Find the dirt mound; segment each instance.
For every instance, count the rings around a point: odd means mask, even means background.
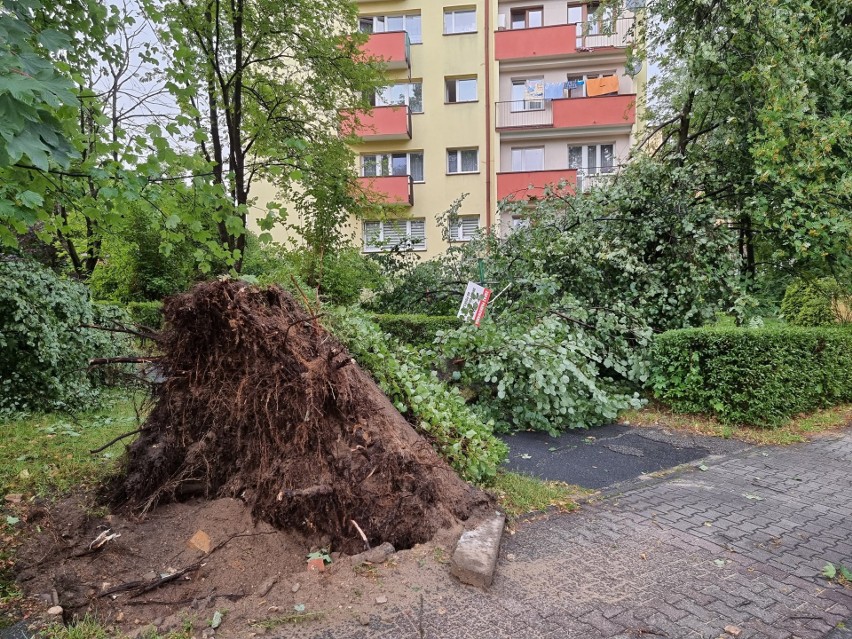
[[[355,521],[372,544],[388,541],[400,549],[427,541],[440,529],[475,515],[491,505],[489,496],[463,482],[392,405],[370,377],[353,362],[345,348],[285,291],[277,286],[264,289],[233,280],[199,284],[191,292],[168,299],[163,310],[167,327],[161,343],[164,355],[160,366],[166,379],[155,392],[156,403],[139,438],[129,447],[126,473],[113,488],[113,500],[142,512],[161,502],[199,494],[207,498],[236,497],[246,501],[254,517],[278,528],[292,528],[308,534],[328,536],[334,548],[348,552],[364,549]]]

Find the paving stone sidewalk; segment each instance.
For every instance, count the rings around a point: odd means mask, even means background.
[[[739,639],[810,639],[848,636],[842,621],[852,617],[852,591],[823,578],[819,573],[827,561],[852,567],[852,433],[786,448],[754,448],[708,464],[707,470],[681,473],[663,481],[642,485],[583,508],[579,514],[554,515],[521,525],[513,536],[505,536],[493,586],[488,593],[458,584],[449,577],[423,595],[422,603],[389,607],[367,627],[353,624],[324,629],[315,626],[292,630],[282,636],[304,636],[327,639],[402,639],[437,638],[484,639],[537,637],[558,638],[625,638],[714,639],[724,635],[726,625],[740,628]]]

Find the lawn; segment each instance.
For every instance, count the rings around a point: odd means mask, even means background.
[[[785,445],[804,442],[820,434],[841,429],[852,425],[852,405],[848,404],[828,408],[797,416],[774,428],[765,428],[750,426],[734,426],[722,423],[713,417],[705,415],[675,413],[661,404],[652,402],[642,409],[626,411],[619,416],[619,423],[641,426],[657,426],[704,435],[735,439],[754,444],[767,445]]]

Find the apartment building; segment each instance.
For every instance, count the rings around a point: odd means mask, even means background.
[[[448,248],[435,218],[463,194],[467,194],[450,238],[462,242],[487,229],[504,234],[521,221],[499,213],[498,203],[505,198],[526,199],[541,195],[544,185],[567,182],[569,191],[586,188],[601,176],[614,172],[626,161],[636,130],[637,108],[644,85],[644,70],[629,67],[628,50],[639,32],[633,4],[618,12],[595,4],[564,0],[474,0],[455,5],[452,0],[359,0],[360,30],[370,35],[365,50],[384,61],[391,85],[376,92],[373,111],[360,115],[356,130],[362,142],[355,148],[361,184],[377,201],[395,205],[384,219],[358,221],[356,235],[365,252],[378,252],[399,244],[429,259]]]

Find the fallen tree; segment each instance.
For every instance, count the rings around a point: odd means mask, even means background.
[[[236,280],[200,284],[188,293],[169,298],[164,306],[165,329],[159,340],[163,355],[158,364],[165,381],[155,387],[155,404],[137,440],[129,447],[125,471],[110,488],[113,501],[141,513],[161,502],[192,494],[214,497],[240,497],[249,505],[255,517],[276,526],[329,536],[334,547],[346,551],[363,550],[362,530],[369,543],[388,541],[401,549],[429,540],[440,529],[492,509],[489,496],[464,482],[411,426],[335,338],[287,292],[276,286],[263,289]]]

